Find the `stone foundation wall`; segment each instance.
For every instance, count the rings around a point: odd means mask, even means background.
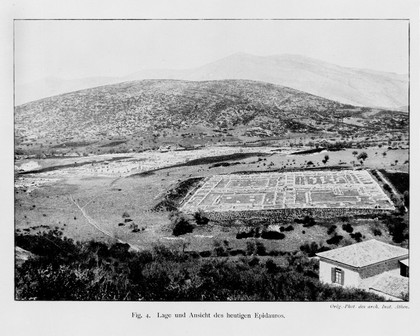
[[[375,214],[388,213],[388,210],[368,209],[338,209],[310,208],[292,209],[261,210],[253,211],[254,210],[238,211],[212,212],[206,212],[206,216],[212,221],[225,222],[229,222],[237,220],[244,220],[248,221],[254,218],[260,220],[267,220],[267,222],[274,220],[283,219],[288,221],[292,221],[297,218],[302,218],[306,216],[321,218],[341,217],[343,216],[360,215]]]

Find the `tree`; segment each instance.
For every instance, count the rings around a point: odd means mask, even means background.
[[[172,216],[171,221],[173,225],[173,235],[176,236],[182,235],[184,234],[193,232],[194,227],[183,214],[177,214],[179,215]]]
[[[357,156],[358,161],[359,160],[365,161],[368,157],[368,154],[365,152],[363,152],[361,153]]]
[[[354,156],[356,156],[358,153],[358,151],[353,151],[352,154]]]

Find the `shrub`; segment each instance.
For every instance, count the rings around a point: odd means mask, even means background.
[[[335,234],[332,238],[328,239],[326,242],[331,245],[331,244],[338,245],[343,238],[343,236]]]
[[[229,250],[229,254],[232,256],[235,256],[240,255],[245,256],[246,254],[246,252],[244,250],[240,249],[235,249],[230,251]]]
[[[184,235],[184,234],[193,232],[194,226],[183,216],[178,216],[180,217],[176,217],[173,222],[173,235],[176,236]]]
[[[266,262],[265,266],[267,269],[267,273],[271,274],[275,274],[279,272],[280,271],[280,267],[271,259],[268,259]]]
[[[255,257],[251,259],[248,264],[249,264],[249,266],[253,267],[259,264],[260,262],[259,258]]]
[[[329,227],[327,231],[327,234],[332,235],[330,234],[334,233],[337,227],[336,225],[333,225]]]
[[[343,230],[349,233],[352,233],[354,229],[353,228],[351,224],[343,224],[342,227]]]
[[[263,231],[261,235],[261,238],[266,239],[276,240],[280,240],[285,238],[285,234],[284,234],[280,232],[274,231]]]
[[[216,254],[216,256],[220,257],[223,256],[228,256],[228,252],[226,250],[219,241],[215,241],[214,244],[214,250]],[[227,246],[227,244],[224,245]]]
[[[376,236],[380,236],[382,235],[382,231],[378,228],[374,228],[373,230],[373,234]]]
[[[256,254],[260,256],[264,256],[267,255],[267,252],[265,247],[263,243],[259,242],[257,242],[256,245]]]
[[[360,232],[356,232],[350,235],[356,242],[361,242],[362,240],[362,234]]]
[[[259,237],[260,236],[259,229],[257,229],[257,232],[253,227],[251,230],[247,231],[246,229],[242,229],[236,234],[236,238],[238,239],[249,238],[255,237]],[[258,233],[258,236],[257,235]]]
[[[200,209],[198,211],[194,213],[194,218],[197,224],[200,225],[204,225],[208,223],[209,221],[209,220],[205,215],[204,211]]]
[[[310,244],[307,242],[299,247],[301,251],[306,253],[310,257],[316,256],[315,255],[316,253],[325,251],[330,250],[330,248],[326,247],[321,244],[318,246],[319,245],[315,242],[310,243]]]
[[[211,256],[211,251],[206,250],[204,251],[199,252],[199,255],[202,257],[206,257],[204,258],[209,257]]]
[[[315,220],[311,217],[309,216],[305,216],[303,220],[303,227],[310,227],[316,224]]]
[[[248,243],[247,241],[246,248],[246,254],[249,255],[253,255],[255,252],[256,246],[254,242],[249,241]]]
[[[360,153],[357,157],[358,160],[362,160],[365,161],[368,157],[367,153],[365,152],[361,152],[363,153]]]
[[[198,252],[194,251],[190,251],[186,252],[190,257],[194,259],[198,259],[200,256]]]

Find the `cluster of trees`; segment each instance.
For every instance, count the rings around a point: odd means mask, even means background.
[[[60,232],[51,232],[40,235],[17,235],[16,245],[38,255],[17,266],[15,276],[16,300],[161,300],[197,301],[254,300],[307,301],[382,301],[380,297],[361,290],[332,287],[320,283],[317,278],[317,262],[300,253],[288,255],[287,266],[280,265],[272,258],[265,259],[255,256],[234,258],[217,257],[216,253],[211,253],[212,258],[203,258],[198,255],[157,245],[153,249],[140,252],[129,251],[129,245],[121,244],[108,245],[98,242],[77,243],[63,237]],[[262,246],[249,246],[257,253],[261,253]],[[225,246],[218,244],[220,254]]]

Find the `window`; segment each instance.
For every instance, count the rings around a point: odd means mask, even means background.
[[[332,283],[336,283],[342,285],[344,285],[344,272],[343,270],[339,268],[334,268],[334,266],[331,270],[331,279]]]

